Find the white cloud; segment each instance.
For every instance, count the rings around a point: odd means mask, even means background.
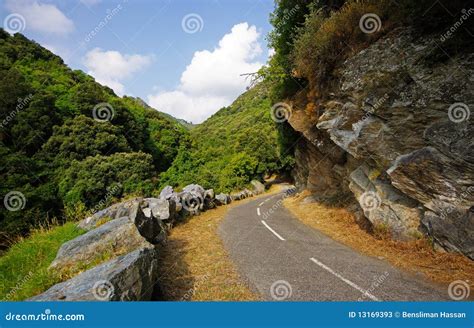
[[[235,98],[244,91],[248,83],[245,77],[239,75],[256,71],[263,65],[255,58],[263,52],[259,40],[260,35],[255,26],[250,26],[246,23],[241,23],[234,26],[219,42],[217,47],[213,51],[205,50],[195,52],[190,64],[181,75],[180,84],[176,90],[156,93],[148,96],[148,103],[159,110],[195,123],[200,123],[221,108],[230,105]]]
[[[28,28],[43,33],[59,35],[66,35],[74,30],[74,22],[68,18],[53,4],[45,4],[35,0],[6,0],[6,7],[10,12],[22,15],[25,19],[27,30]]]
[[[124,94],[125,88],[122,82],[133,74],[141,70],[150,64],[152,60],[152,56],[137,55],[139,54],[129,55],[127,54],[123,55],[117,51],[104,51],[99,48],[95,48],[87,53],[84,58],[84,64],[88,70],[88,74],[92,75],[99,83],[111,87],[117,94],[122,95]]]

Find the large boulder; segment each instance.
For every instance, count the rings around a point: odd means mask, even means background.
[[[151,213],[154,217],[163,221],[171,221],[175,218],[176,212],[176,204],[174,200],[170,197],[169,199],[157,198],[145,198],[144,200]]]
[[[155,285],[158,278],[158,262],[156,258],[156,250],[153,248],[142,248],[111,260],[84,272],[71,279],[55,285],[43,293],[29,299],[29,301],[144,301],[151,300]]]
[[[188,185],[183,188],[183,192],[186,192],[196,194],[202,196],[200,197],[204,197],[205,191],[205,189],[201,186],[197,184],[191,184],[189,185]]]
[[[152,215],[151,217],[147,217],[144,213],[141,208],[140,203],[136,202],[133,206],[130,212],[130,219],[135,225],[139,232],[148,242],[152,244],[156,244],[161,242],[165,240],[166,236],[166,230],[163,224],[160,219],[158,219]],[[153,208],[151,213],[153,214]]]
[[[173,187],[169,186],[165,186],[160,193],[159,198],[165,199],[168,200],[173,196],[174,192],[174,191]]]
[[[184,191],[178,194],[182,207],[182,211],[184,216],[193,215],[197,215],[202,211],[204,210],[204,199],[202,194],[197,192],[187,192]]]
[[[123,217],[128,217],[131,209],[134,203],[143,201],[141,198],[135,198],[119,203],[113,205],[105,209],[99,211],[95,213],[91,216],[83,220],[78,223],[78,227],[79,227],[85,230],[90,230],[96,228],[98,224],[104,221],[109,220],[117,219]]]
[[[128,217],[122,217],[108,222],[78,237],[63,244],[60,248],[55,259],[50,266],[51,269],[58,270],[68,269],[78,265],[86,265],[93,262],[98,258],[105,254],[113,254],[117,252],[129,252],[138,248],[151,247],[151,244],[140,234],[135,225]]]
[[[253,192],[256,196],[257,195],[261,194],[265,192],[265,186],[260,181],[256,180],[253,180],[250,182],[253,187]]]
[[[215,199],[216,205],[225,205],[230,204],[232,200],[229,194],[221,193],[217,195],[216,194]]]
[[[213,189],[209,189],[205,191],[204,196],[204,208],[207,209],[211,209],[216,207],[215,198],[215,194]]]

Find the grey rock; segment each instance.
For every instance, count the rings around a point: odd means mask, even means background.
[[[155,218],[165,221],[169,220],[171,221],[175,218],[176,214],[176,203],[171,196],[168,200],[161,198],[146,198],[145,201],[147,202],[153,216]]]
[[[71,279],[53,286],[43,293],[29,299],[29,301],[144,301],[151,300],[152,294],[158,278],[158,262],[156,258],[156,250],[153,248],[139,249],[125,255],[118,257],[84,272]]]
[[[135,198],[119,203],[115,204],[105,209],[99,211],[95,213],[91,216],[83,220],[78,223],[78,227],[79,227],[85,230],[90,230],[96,228],[97,223],[103,220],[103,219],[107,219],[111,220],[116,219],[123,217],[129,216],[130,210],[135,202],[139,202],[143,199],[139,198]]]
[[[253,180],[250,182],[253,187],[253,192],[256,196],[257,195],[261,194],[265,192],[265,186],[260,181],[256,180]]]
[[[51,269],[60,270],[82,264],[86,265],[102,254],[109,252],[114,252],[117,250],[126,250],[131,251],[138,248],[152,247],[139,233],[134,223],[130,221],[128,217],[122,217],[108,222],[95,229],[91,230],[87,233],[65,243],[60,248],[55,259],[50,266]]]
[[[164,200],[169,200],[173,195],[174,194],[174,190],[173,187],[169,186],[165,186],[160,193],[159,198],[166,199]]]
[[[130,211],[130,220],[134,223],[140,234],[142,236],[151,244],[158,244],[166,239],[166,230],[162,222],[153,215],[153,208],[151,217],[146,217],[141,208],[140,203],[136,202]]]
[[[207,209],[211,209],[216,207],[215,196],[214,190],[213,189],[209,189],[205,191],[204,198],[204,208]]]
[[[226,205],[230,203],[231,203],[232,199],[231,199],[230,195],[223,193],[221,193],[215,196],[215,201],[217,205]]]

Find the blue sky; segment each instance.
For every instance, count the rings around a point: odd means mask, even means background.
[[[20,32],[61,56],[71,68],[83,70],[95,77],[98,82],[110,86],[120,95],[126,94],[140,97],[158,109],[187,120],[199,123],[223,106],[229,105],[237,96],[245,90],[246,82],[240,74],[256,70],[267,61],[269,54],[265,38],[271,27],[267,19],[274,6],[273,0],[72,0],[64,1],[38,0],[0,0],[0,15],[4,28]]]

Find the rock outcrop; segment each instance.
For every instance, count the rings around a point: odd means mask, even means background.
[[[330,89],[316,99],[309,93],[307,98],[294,106],[289,123],[305,137],[296,146],[295,182],[298,187],[309,189],[322,198],[348,193],[358,202],[369,222],[386,225],[395,239],[414,239],[421,233],[427,234],[439,247],[449,251],[460,252],[474,260],[474,134],[473,117],[470,112],[474,106],[474,91],[472,87],[474,72],[474,53],[439,60],[438,35],[419,37],[409,29],[396,29],[349,59],[338,70],[338,78]]]

